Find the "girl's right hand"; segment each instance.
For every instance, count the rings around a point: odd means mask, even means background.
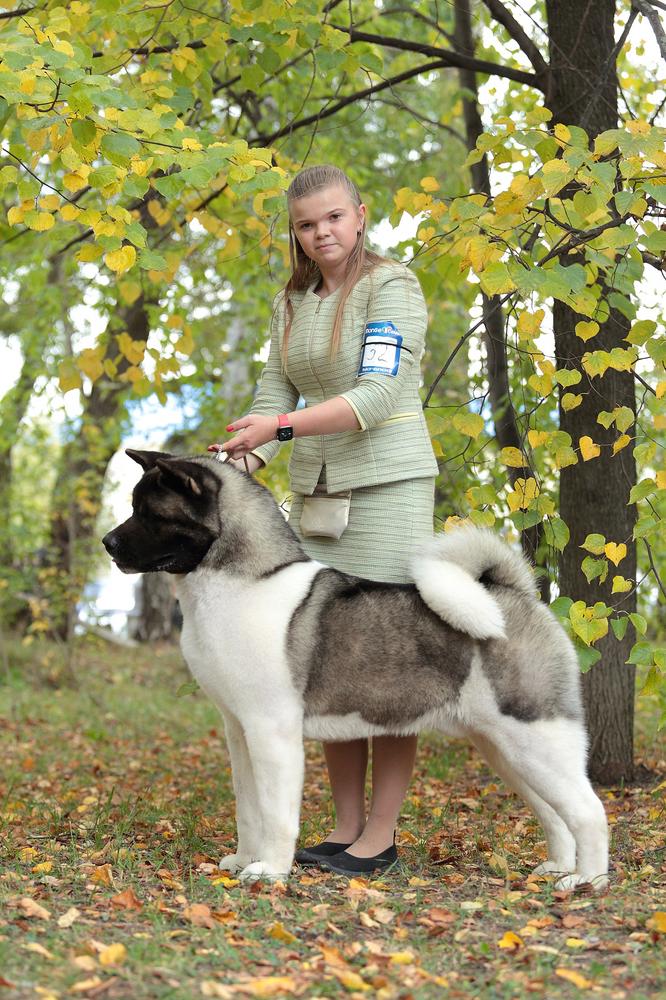
[[[238,459],[228,458],[225,460],[242,471],[246,471],[252,474],[264,466],[264,462],[255,454],[249,453],[246,457],[247,465],[247,469],[243,458]],[[218,444],[212,444],[206,449],[210,452],[220,452],[224,450],[222,446]]]

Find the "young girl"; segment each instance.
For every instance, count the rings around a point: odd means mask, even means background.
[[[404,265],[382,258],[365,247],[367,216],[356,186],[341,169],[328,165],[303,169],[294,179],[287,192],[292,275],[274,305],[269,358],[251,412],[226,428],[237,433],[231,440],[210,450],[225,450],[234,461],[246,459],[251,473],[274,457],[282,440],[295,439],[289,468],[293,497],[289,520],[309,556],[342,571],[379,582],[409,582],[408,558],[415,545],[432,534],[435,462],[418,392],[428,313],[418,281]],[[366,817],[365,782],[368,757],[368,740],[324,743],[336,814],[336,826],[323,842],[298,852],[295,859],[346,874],[363,873],[387,867],[397,859],[393,833],[414,765],[417,737],[374,737],[372,751],[372,800]],[[329,499],[311,506],[314,493]],[[301,395],[307,406],[295,409]]]

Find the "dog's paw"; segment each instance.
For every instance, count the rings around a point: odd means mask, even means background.
[[[250,858],[235,854],[224,856],[218,863],[218,868],[224,871],[228,871],[232,873],[236,873],[243,869],[248,865]]]
[[[550,860],[547,860],[536,867],[531,873],[532,876],[557,875],[564,875],[564,873],[571,873],[574,869],[574,865],[570,866],[564,863]]]
[[[600,875],[591,878],[575,872],[557,879],[555,883],[555,888],[561,891],[568,890],[573,890],[580,886],[589,886],[592,891],[599,893],[605,891],[609,883],[609,879],[607,875]]]
[[[256,861],[246,866],[240,873],[239,877],[242,882],[252,883],[260,880],[269,882],[284,881],[288,878],[288,873],[284,871],[280,872],[266,862]]]

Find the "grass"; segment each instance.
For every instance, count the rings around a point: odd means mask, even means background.
[[[267,996],[415,998],[458,997],[506,998],[595,996],[635,1000],[656,996],[666,974],[663,951],[666,928],[665,872],[663,787],[666,767],[647,701],[638,714],[638,755],[645,781],[633,787],[600,791],[612,824],[612,890],[603,897],[558,893],[549,882],[530,880],[526,875],[543,857],[544,847],[538,825],[464,744],[429,735],[421,739],[417,769],[400,827],[400,866],[380,880],[348,880],[300,868],[286,884],[242,886],[216,868],[216,859],[234,849],[234,808],[227,754],[217,713],[201,694],[177,695],[189,678],[178,652],[171,647],[124,649],[87,639],[70,652],[45,643],[9,645],[0,697],[0,725],[4,765],[0,791],[0,998],[170,998]],[[327,831],[332,809],[319,745],[308,741],[302,840],[316,839]]]

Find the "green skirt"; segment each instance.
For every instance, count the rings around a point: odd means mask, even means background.
[[[408,571],[409,558],[414,548],[433,535],[434,492],[435,478],[427,477],[394,482],[352,490],[349,522],[340,539],[317,537],[300,538],[303,548],[310,557],[341,571],[376,581],[401,583],[412,582]],[[289,524],[300,537],[299,525],[304,499],[302,494],[294,492],[289,517]]]

